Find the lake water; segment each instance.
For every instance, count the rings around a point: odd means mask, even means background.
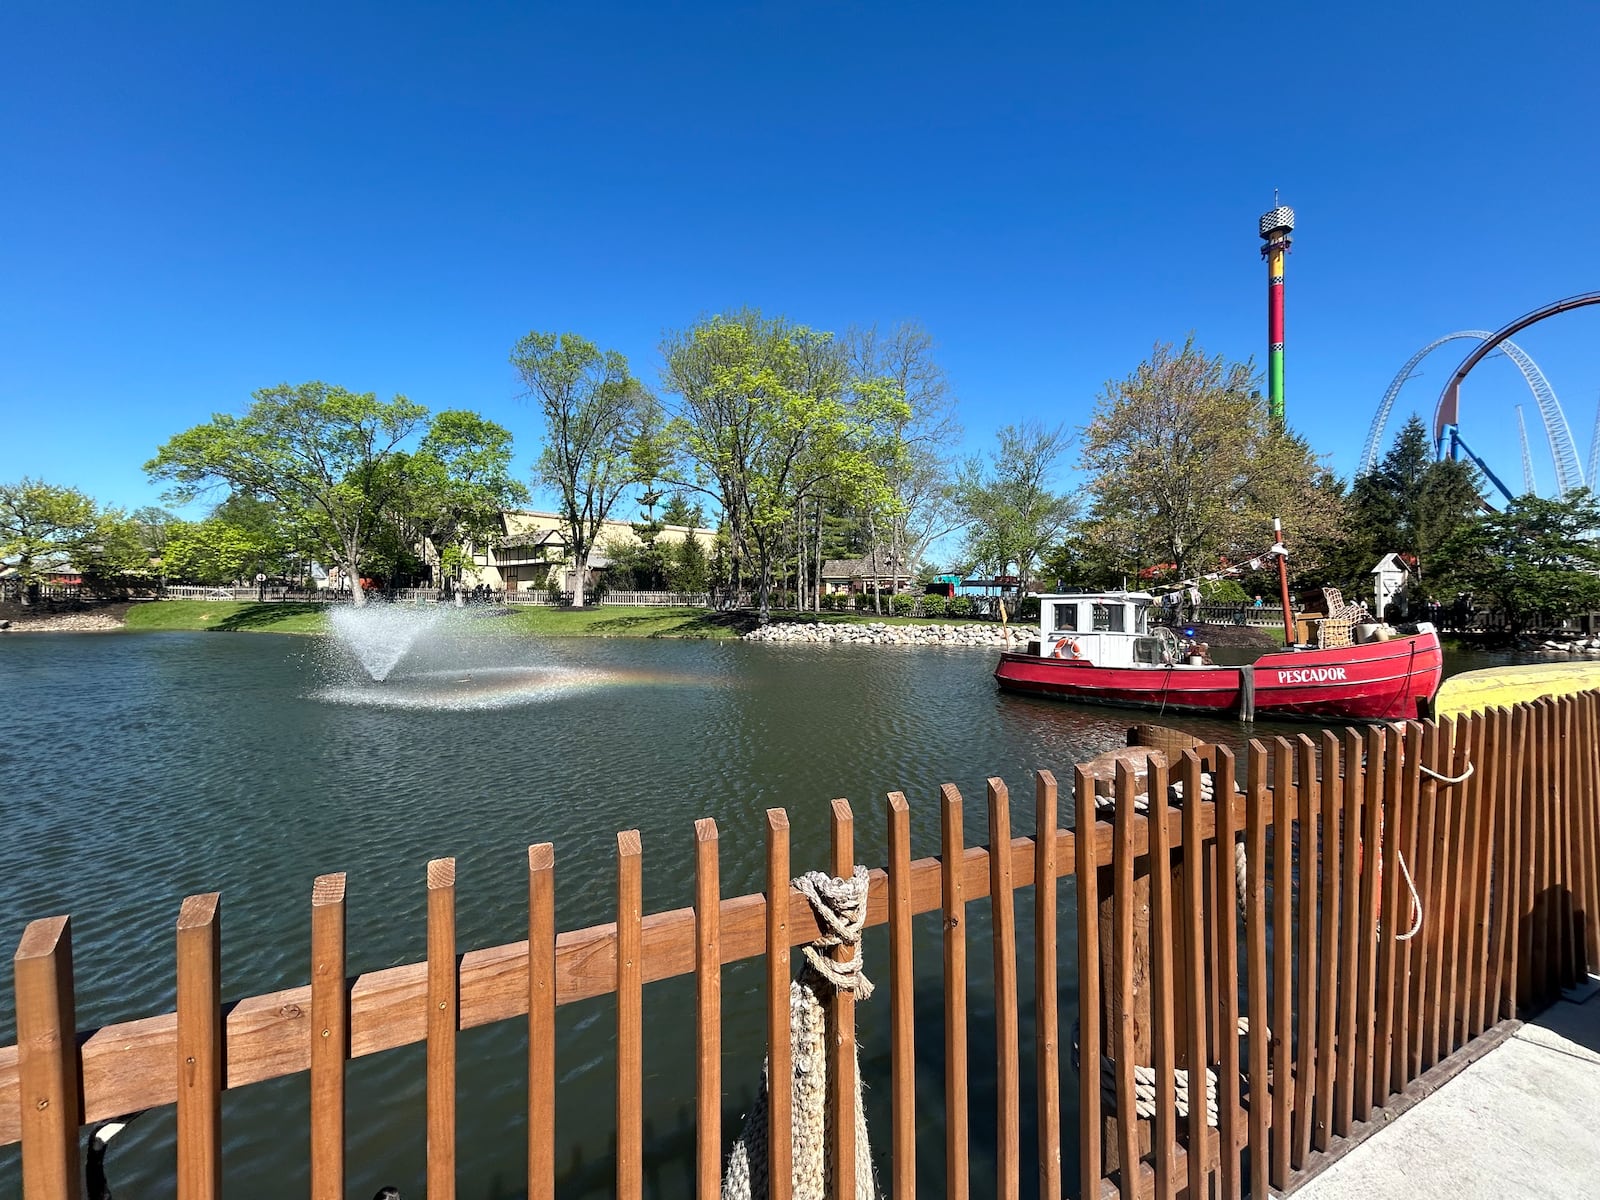
[[[1014,830],[1032,831],[1032,770],[1049,767],[1066,783],[1073,763],[1120,744],[1136,714],[998,694],[990,651],[593,639],[542,642],[480,635],[407,658],[384,687],[352,685],[348,665],[322,638],[129,633],[0,638],[0,779],[4,779],[6,872],[0,875],[0,935],[13,947],[29,919],[71,913],[80,1028],[172,1010],[174,921],[185,894],[222,892],[224,998],[231,999],[307,982],[309,885],[319,872],[348,872],[348,964],[351,975],[425,957],[425,861],[456,856],[458,943],[462,951],[526,937],[526,845],[555,842],[557,928],[573,929],[613,918],[615,831],[641,830],[646,913],[690,903],[694,819],[718,820],[724,896],[761,890],[765,809],[789,810],[794,872],[826,866],[828,800],[847,796],[855,806],[857,861],[883,865],[885,794],[902,789],[912,802],[913,857],[938,853],[938,785],[953,781],[964,794],[967,844],[987,842],[984,779],[997,774],[1011,786]],[[459,1195],[473,1200],[524,1194],[525,1021],[464,1032],[459,1045]],[[614,1004],[603,999],[558,1010],[558,1191],[573,1198],[612,1194]],[[356,1059],[349,1067],[348,1195],[365,1197],[392,1181],[409,1197],[424,1194],[423,1046]],[[645,988],[646,1189],[653,1197],[691,1196],[693,1149],[692,978]],[[227,1092],[224,1101],[225,1179],[229,1197],[282,1197],[306,1192],[306,1075]],[[937,913],[916,918],[920,1194],[943,1194],[941,930]],[[759,1074],[764,1047],[762,961],[731,965],[724,973],[724,1141],[736,1135]],[[973,1179],[992,1178],[995,1068],[987,900],[972,906],[970,936]],[[120,1198],[168,1196],[174,1191],[174,1112],[169,1106],[138,1119],[112,1148],[112,1182]],[[887,987],[858,1010],[869,1123],[882,1173],[889,1133]],[[1032,1088],[1032,891],[1018,900],[1023,1085]],[[1076,1011],[1070,887],[1062,886],[1060,1003],[1065,1036]],[[1076,1172],[1076,1079],[1063,1052],[1064,1169]],[[0,1148],[0,1197],[20,1196],[17,1147]],[[1240,747],[1240,725],[1181,718],[1184,728]],[[867,975],[887,977],[887,936],[879,927],[865,943]],[[16,1040],[9,990],[0,1005],[0,1044]],[[1254,736],[1305,728],[1255,725]],[[1451,669],[1488,664],[1453,656]]]

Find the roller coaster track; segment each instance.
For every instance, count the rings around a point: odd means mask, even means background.
[[[1540,368],[1518,345],[1503,338],[1494,348],[1504,352],[1519,369],[1539,407],[1556,472],[1558,488],[1562,494],[1584,485],[1586,476],[1578,461],[1571,430],[1557,397]],[[1450,341],[1467,338],[1485,342],[1495,335],[1489,331],[1465,330],[1448,334],[1426,345],[1408,360],[1390,383],[1377,409],[1362,452],[1358,474],[1366,474],[1376,466],[1385,425],[1398,395],[1421,361],[1437,348]]]

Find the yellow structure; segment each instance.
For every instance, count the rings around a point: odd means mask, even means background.
[[[1497,706],[1509,707],[1515,704],[1544,697],[1557,697],[1575,694],[1600,687],[1600,661],[1543,663],[1492,668],[1466,672],[1449,678],[1442,685],[1435,701],[1435,715],[1455,717]]]
[[[559,514],[526,510],[501,513],[503,533],[494,547],[473,553],[470,566],[464,568],[462,583],[468,588],[483,584],[495,590],[540,591],[555,582],[565,591],[573,590],[573,565]],[[608,520],[601,527],[587,561],[588,584],[592,585],[594,574],[610,564],[605,552],[608,544],[619,541],[637,545],[641,543],[628,521]],[[662,544],[676,544],[693,535],[710,555],[716,532],[711,529],[666,524],[658,540]]]

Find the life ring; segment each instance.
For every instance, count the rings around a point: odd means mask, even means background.
[[[1058,659],[1070,658],[1075,660],[1082,656],[1080,644],[1074,639],[1062,638],[1056,645],[1051,656]]]

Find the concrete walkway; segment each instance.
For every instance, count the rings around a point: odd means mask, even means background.
[[[1600,1200],[1600,995],[1579,1004],[1561,1002],[1515,1034],[1294,1192],[1296,1200],[1471,1200],[1513,1197]]]

